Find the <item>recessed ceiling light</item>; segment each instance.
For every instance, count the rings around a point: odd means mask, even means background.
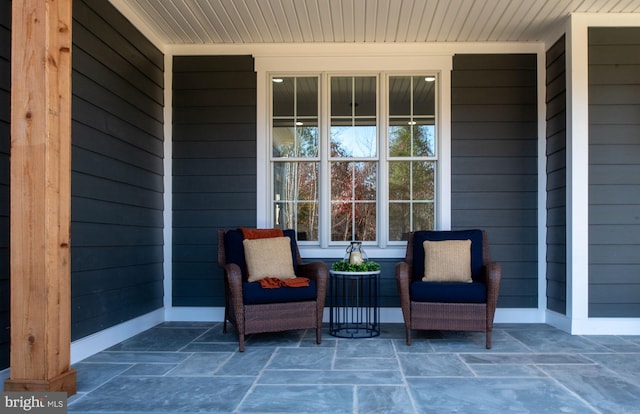
[[[427,76],[426,78],[425,76],[425,81],[430,82],[434,82],[435,80],[435,76]]]

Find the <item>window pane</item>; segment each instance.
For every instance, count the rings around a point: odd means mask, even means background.
[[[435,144],[435,127],[432,120],[415,119],[412,130],[413,144],[413,156],[425,156],[432,157],[436,155]]]
[[[376,202],[356,202],[352,203],[344,202],[333,202],[332,207],[331,217],[332,223],[332,230],[331,241],[350,241],[354,240],[363,241],[376,241]]]
[[[317,120],[312,120],[299,121],[287,120],[274,120],[274,125],[272,134],[273,146],[273,157],[298,157],[313,158],[318,156],[318,133]]]
[[[435,91],[436,81],[434,76],[417,76],[413,78],[413,115],[418,116],[435,116]]]
[[[391,118],[388,132],[389,148],[389,155],[392,157],[407,157],[412,155],[412,129],[410,124],[411,122],[410,118]]]
[[[273,117],[293,117],[295,112],[295,78],[277,78],[272,83],[273,109]],[[275,81],[279,79],[279,81]]]
[[[411,191],[411,162],[389,162],[389,200],[411,200],[410,190]]]
[[[431,201],[435,199],[435,187],[434,189],[435,177],[434,173],[435,169],[435,163],[430,161],[420,162],[415,161],[412,168],[413,193],[412,200],[427,200]]]
[[[353,230],[352,224],[353,214],[353,207],[352,203],[346,202],[332,202],[331,207],[331,241],[348,241],[355,240],[352,238]]]
[[[355,110],[354,115],[357,117],[367,116],[368,117],[376,117],[377,113],[376,111],[377,105],[377,78],[371,76],[369,77],[354,77],[354,84]]]
[[[332,241],[339,241],[362,240],[368,241],[376,239],[377,224],[376,220],[377,192],[377,162],[333,162],[331,166],[331,183]]]
[[[400,77],[396,76],[389,77],[389,116],[406,116],[411,114],[411,78],[404,76]]]
[[[434,208],[434,203],[413,203],[413,225],[412,230],[433,230],[435,221]]]
[[[286,77],[284,78],[274,78],[280,82],[272,82],[273,106],[273,117],[272,122],[273,126],[272,137],[273,157],[318,157],[318,77]]]
[[[318,77],[301,77],[296,79],[296,113],[298,117],[310,117],[317,118],[318,114]]]
[[[298,240],[308,240],[313,241],[318,240],[318,220],[319,222],[318,206],[317,202],[302,202],[298,204],[298,209],[297,214],[298,218],[297,225],[297,236]]]
[[[293,162],[279,162],[274,164],[274,194],[273,198],[274,206],[274,221],[276,227],[296,229],[299,234],[305,233],[306,240],[317,240],[318,222],[318,173],[319,163]]]
[[[402,203],[390,203],[389,208],[389,241],[396,241],[407,240],[407,234],[411,229],[410,220],[411,204],[407,202]]]
[[[371,158],[377,156],[376,81],[376,77],[332,77],[331,82],[331,116],[330,145],[332,157],[361,157]]]
[[[377,151],[376,125],[338,126],[332,123],[331,132],[331,157],[350,157],[371,158],[376,157]]]
[[[388,133],[389,153],[390,157],[405,157],[409,156],[432,157],[436,156],[435,139],[435,77],[419,76],[391,76],[389,80],[389,129]]]

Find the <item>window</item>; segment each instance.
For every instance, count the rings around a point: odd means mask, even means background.
[[[436,227],[436,175],[438,159],[436,101],[437,77],[428,73],[411,75],[379,73],[350,76],[324,73],[311,76],[271,76],[271,127],[269,135],[271,146],[271,212],[274,226],[296,229],[299,240],[324,247],[343,245],[352,240],[363,241],[367,244],[382,247],[406,240],[407,232],[417,229],[432,229]]]

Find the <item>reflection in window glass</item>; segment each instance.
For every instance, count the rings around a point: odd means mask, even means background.
[[[340,157],[372,158],[377,156],[377,135],[376,96],[377,92],[376,85],[376,77],[332,77],[331,82],[331,122],[330,137],[331,157]]]
[[[331,77],[331,94],[330,156],[337,161],[330,163],[331,211],[331,241],[375,241],[377,237],[377,195],[378,170],[377,157],[378,139],[377,116],[377,77],[373,76],[364,77]],[[363,159],[372,159],[375,161],[355,161]]]
[[[273,157],[300,157],[313,158],[318,156],[318,79],[314,77],[292,78],[286,77],[284,78],[274,78],[273,87],[273,104],[272,135]]]
[[[389,211],[389,241],[405,240],[407,232],[423,229],[433,229],[435,225],[435,178],[436,163],[435,90],[436,78],[429,76],[390,76],[389,82],[388,154],[389,158],[388,171]]]
[[[376,241],[377,173],[377,162],[333,162],[331,166],[331,193],[332,241],[349,241],[353,240],[366,241]]]
[[[296,229],[299,239],[304,235],[304,240],[318,240],[318,174],[319,162],[282,162],[274,164],[274,219],[275,227],[286,229]]]
[[[274,226],[285,229],[296,229],[298,240],[318,241],[319,197],[318,193],[319,155],[318,101],[318,77],[282,77],[272,79],[273,112],[271,137],[273,162],[273,201]]]

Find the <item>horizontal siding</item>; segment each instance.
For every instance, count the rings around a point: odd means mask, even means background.
[[[589,259],[589,317],[640,317],[640,214],[640,101],[640,28],[590,28],[589,33]]]
[[[256,78],[253,68],[253,59],[249,56],[174,56],[173,69],[173,157],[172,161],[173,215],[173,285],[172,298],[174,306],[224,306],[223,273],[216,265],[217,229],[242,226],[255,226],[256,214]]]
[[[498,306],[520,308],[537,307],[537,90],[536,55],[454,55],[452,78],[452,223],[453,229],[480,228],[487,230],[493,259],[502,264],[503,272]]]
[[[546,119],[547,123],[546,136],[546,182],[547,200],[546,204],[547,226],[546,244],[547,248],[547,262],[546,266],[547,284],[547,308],[564,315],[567,313],[566,243],[566,128],[566,45],[564,35],[546,53]]]
[[[72,145],[72,339],[78,339],[158,309],[163,305],[163,95],[163,56],[106,1],[79,1],[74,1],[73,60]]]
[[[10,199],[10,119],[11,115],[10,102],[11,76],[11,1],[0,1],[0,371],[9,367],[10,346],[10,275],[9,250],[10,228],[9,221]]]

